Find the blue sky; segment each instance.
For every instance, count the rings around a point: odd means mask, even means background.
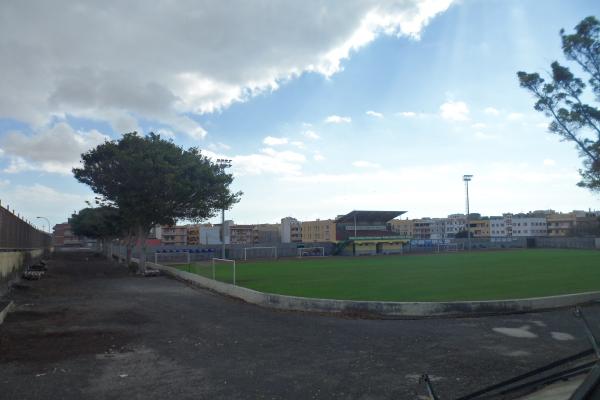
[[[3,15],[27,15],[34,30],[30,37],[4,23],[2,48],[13,55],[0,63],[5,82],[0,84],[0,200],[31,219],[44,214],[54,223],[65,220],[70,212],[84,207],[93,194],[68,173],[81,153],[107,138],[114,139],[127,130],[158,131],[184,146],[200,146],[210,157],[231,157],[236,178],[234,188],[245,193],[241,201],[227,215],[239,223],[274,222],[287,215],[301,219],[328,218],[356,209],[383,209],[408,210],[407,217],[440,216],[464,211],[463,173],[472,173],[471,211],[488,215],[550,208],[561,211],[600,207],[600,197],[576,186],[580,164],[575,148],[546,132],[547,119],[533,110],[531,96],[517,85],[516,71],[545,72],[554,59],[563,60],[558,32],[561,27],[570,31],[583,17],[600,14],[597,1],[519,1],[501,0],[348,2],[346,10],[318,0],[299,5],[221,9],[218,1],[206,6],[212,25],[187,16],[184,3],[183,10],[145,10],[127,31],[119,31],[121,16],[91,5],[85,13],[87,20],[76,20],[77,7],[69,2],[57,17],[62,23],[44,23],[47,12],[58,13],[62,8],[33,12],[6,5]],[[155,14],[172,16],[150,36],[145,30]],[[78,35],[80,24],[88,26],[89,32]],[[107,32],[94,32],[94,24],[101,24]]]

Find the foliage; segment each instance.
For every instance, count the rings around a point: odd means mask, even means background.
[[[228,209],[239,200],[242,192],[234,193],[230,192],[229,187],[233,180],[232,175],[226,174],[222,168],[200,153],[197,148],[184,149],[154,133],[143,136],[133,132],[122,135],[122,139],[106,142],[82,155],[82,166],[72,170],[77,180],[90,186],[95,193],[99,195],[101,203],[116,206],[125,218],[127,226],[133,229],[139,241],[144,245],[149,230],[156,225],[174,225],[178,219],[200,221],[215,215],[220,208]],[[141,259],[140,263],[143,270],[145,260]]]
[[[600,109],[596,106],[586,103],[586,83],[572,73],[570,69],[554,61],[551,65],[551,71],[548,82],[537,73],[527,73],[520,70],[517,74],[521,86],[531,92],[537,100],[534,106],[535,110],[542,112],[553,120],[548,127],[550,131],[560,136],[563,140],[575,143],[583,160],[583,167],[580,171],[582,179],[578,185],[594,191],[600,191]],[[595,17],[591,16],[581,21],[575,28],[575,34],[565,34],[564,29],[560,31],[563,52],[568,60],[574,62],[589,76],[587,81],[591,90],[591,97],[596,103],[600,102],[600,23]]]
[[[102,240],[116,238],[122,234],[124,229],[123,222],[118,209],[108,206],[103,206],[96,208],[85,208],[81,210],[70,219],[70,225],[75,235]]]

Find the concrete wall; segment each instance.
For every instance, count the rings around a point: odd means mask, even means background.
[[[300,311],[343,313],[364,313],[388,316],[412,318],[419,317],[478,316],[530,312],[583,304],[600,300],[600,292],[592,292],[535,298],[489,301],[429,302],[393,302],[359,301],[308,298],[265,293],[217,281],[170,267],[149,263],[149,267],[154,267],[175,278],[192,285],[213,290],[219,293],[244,300],[249,303],[269,308]]]
[[[20,251],[0,252],[0,297],[2,297],[8,290],[10,282],[18,277],[23,268],[29,263],[42,256],[43,252],[43,248],[38,250]]]

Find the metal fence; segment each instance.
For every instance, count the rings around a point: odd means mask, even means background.
[[[51,236],[48,234],[36,228],[6,208],[0,206],[0,251],[35,249],[51,247]]]

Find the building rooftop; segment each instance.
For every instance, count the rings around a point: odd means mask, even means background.
[[[345,215],[338,216],[335,222],[338,223],[347,223],[354,222],[356,217],[356,222],[374,222],[372,221],[386,222],[391,220],[407,212],[405,211],[361,211],[355,210]]]

